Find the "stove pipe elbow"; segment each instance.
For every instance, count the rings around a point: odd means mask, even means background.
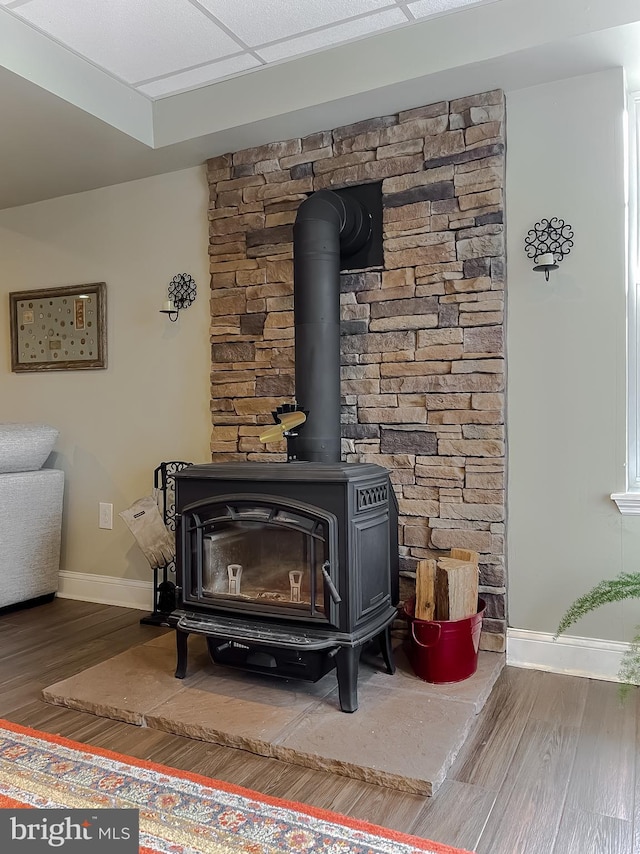
[[[320,189],[300,205],[293,230],[294,264],[295,382],[296,400],[309,414],[297,441],[298,459],[315,462],[333,463],[341,460],[340,323],[340,260],[360,250],[371,237],[371,217],[355,198]]]

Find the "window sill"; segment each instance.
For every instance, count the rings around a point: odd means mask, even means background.
[[[640,492],[627,492],[625,493],[617,493],[611,494],[611,498],[616,504],[620,512],[624,515],[640,515]]]

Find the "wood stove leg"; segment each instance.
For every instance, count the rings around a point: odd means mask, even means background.
[[[354,712],[358,709],[357,690],[358,669],[361,647],[341,647],[338,651],[336,657],[336,662],[340,707],[343,712]]]
[[[391,627],[387,626],[378,636],[380,651],[383,657],[388,673],[392,675],[394,674],[396,669],[391,639]]]
[[[177,666],[175,674],[175,678],[181,679],[185,678],[187,669],[188,647],[188,639],[189,633],[178,629],[176,629],[177,661]]]

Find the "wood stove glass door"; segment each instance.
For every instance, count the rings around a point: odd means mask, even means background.
[[[197,509],[186,524],[191,533],[191,557],[196,573],[191,575],[191,595],[186,591],[185,599],[201,605],[217,606],[229,610],[257,610],[267,615],[274,612],[299,617],[331,620],[325,596],[328,575],[330,583],[332,519],[331,515],[302,504],[288,505],[267,503],[264,498],[258,501],[243,500],[225,501]]]

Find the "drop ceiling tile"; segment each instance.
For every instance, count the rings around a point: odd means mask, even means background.
[[[238,52],[240,46],[203,13],[186,0],[76,0],[31,0],[31,2],[15,7],[11,11],[86,58],[127,82],[146,80]]]
[[[459,8],[471,5],[477,5],[484,0],[417,0],[417,2],[408,1],[407,7],[412,14],[417,18],[424,17],[449,11],[453,11]]]
[[[319,0],[242,0],[199,0],[203,6],[211,11],[219,21],[231,30],[249,45],[253,46],[300,34],[311,29],[328,25],[356,16],[369,13],[390,5],[391,0]]]
[[[322,30],[262,48],[255,50],[267,63],[335,45],[384,29],[407,23],[407,18],[399,8],[394,8],[363,18],[341,24]]]
[[[190,89],[204,86],[228,76],[259,66],[260,62],[250,54],[244,54],[207,65],[144,84],[136,87],[139,91],[152,98],[159,98]]]

